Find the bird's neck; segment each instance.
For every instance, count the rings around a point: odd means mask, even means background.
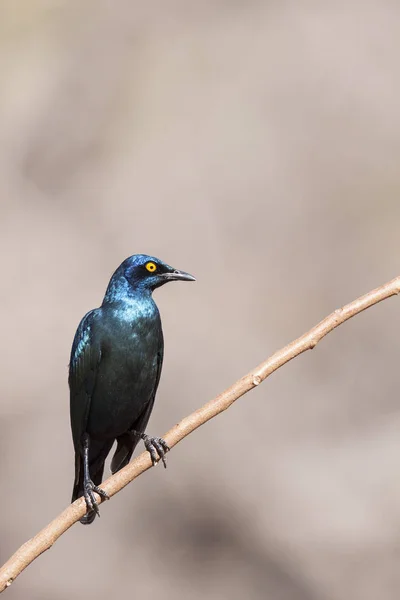
[[[126,303],[130,304],[133,303],[149,302],[153,303],[154,302],[151,295],[151,290],[143,287],[133,288],[123,276],[116,278],[112,278],[108,286],[103,302],[103,304]]]

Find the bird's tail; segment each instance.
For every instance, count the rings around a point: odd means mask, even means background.
[[[83,467],[82,460],[81,456],[77,453],[75,457],[75,471],[76,475],[72,494],[72,498],[71,502],[73,502],[83,495]],[[95,473],[91,472],[91,478],[93,482],[96,486],[100,485],[102,481],[104,469],[104,459],[98,466]],[[88,511],[80,520],[81,523],[86,525],[91,524],[94,520],[96,516],[96,511]]]
[[[118,471],[128,464],[130,460],[137,442],[134,435],[127,433],[129,434],[124,434],[117,438],[117,447],[111,462],[111,469],[112,475]]]

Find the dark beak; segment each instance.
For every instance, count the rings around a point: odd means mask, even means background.
[[[174,271],[162,274],[162,278],[163,277],[165,281],[196,281],[195,277],[188,273],[182,271],[176,270],[174,270]]]

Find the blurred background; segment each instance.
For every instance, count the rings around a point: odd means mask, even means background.
[[[317,2],[156,0],[149,3],[130,1],[3,0],[0,6],[0,222],[1,277],[0,480],[2,484],[0,528],[0,563],[66,507],[71,496],[74,462],[70,431],[67,368],[73,335],[83,313],[100,304],[110,276],[124,258],[136,252],[152,254],[197,276],[197,284],[167,286],[155,293],[163,317],[166,351],[163,374],[149,432],[159,435],[336,308],[399,274],[400,161],[400,5],[388,0]],[[397,599],[400,585],[400,520],[399,299],[392,299],[363,313],[330,335],[313,351],[291,362],[221,416],[199,430],[170,453],[168,470],[153,469],[101,508],[101,519],[89,528],[76,525],[26,571],[6,593],[10,600],[106,599],[112,596],[187,599],[362,600]]]

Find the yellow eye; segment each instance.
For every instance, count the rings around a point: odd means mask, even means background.
[[[157,267],[155,263],[153,262],[147,262],[145,266],[147,270],[151,273],[154,273],[156,271]]]

